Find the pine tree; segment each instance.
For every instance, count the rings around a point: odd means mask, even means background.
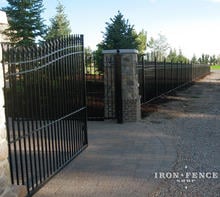
[[[41,14],[44,10],[42,0],[7,0],[9,5],[1,10],[5,11],[8,17],[9,27],[10,28],[6,29],[4,33],[8,36],[9,36],[11,42],[16,43],[19,45],[28,45],[33,43],[38,39],[42,37],[45,33],[45,27],[43,17],[42,19]]]
[[[104,33],[103,48],[104,49],[121,49],[119,48],[128,49],[137,49],[138,47],[137,38],[138,36],[134,30],[133,26],[130,25],[127,19],[126,21],[120,11],[118,11],[118,13],[114,18],[110,18],[111,22],[112,23],[106,23],[106,32]]]
[[[177,62],[181,62],[184,63],[188,62],[188,60],[183,54],[181,49],[179,49],[179,53],[177,57]]]
[[[192,65],[193,64],[196,64],[197,63],[197,59],[195,54],[194,54],[191,60]]]
[[[124,19],[124,17],[119,10],[118,13],[114,18],[110,18],[110,22],[107,22],[105,31],[103,34],[103,41],[97,45],[97,49],[94,53],[94,57],[99,70],[99,71],[103,71],[103,59],[102,52],[103,50],[116,49],[137,49],[140,54],[143,54],[146,49],[147,34],[143,29],[138,35],[134,29],[134,26],[130,25],[128,20]]]
[[[178,62],[177,57],[178,57],[176,51],[175,47],[174,49],[170,49],[170,51],[166,59],[168,62],[172,62],[170,61],[174,62]]]
[[[67,18],[67,17],[64,12],[64,7],[59,1],[58,4],[56,8],[56,15],[54,17],[50,19],[51,24],[49,28],[46,36],[46,40],[62,36],[69,35],[71,32],[70,23]]]

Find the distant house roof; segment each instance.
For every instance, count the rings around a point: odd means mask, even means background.
[[[5,12],[1,11],[0,12],[0,24],[8,24],[8,22],[7,17]]]

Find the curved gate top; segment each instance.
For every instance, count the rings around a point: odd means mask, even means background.
[[[4,83],[5,105],[7,133],[9,148],[9,158],[12,184],[22,185],[26,185],[29,197],[38,190],[42,184],[50,178],[87,147],[86,101],[85,90],[84,50],[82,35],[75,35],[52,40],[41,44],[28,47],[14,46],[11,44],[2,44],[3,54]]]

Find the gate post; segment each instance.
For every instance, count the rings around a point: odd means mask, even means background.
[[[122,79],[122,75],[121,56],[120,54],[116,54],[114,57],[115,72],[113,73],[115,78],[115,110],[116,115],[117,123],[123,123],[123,108],[122,91],[122,82],[121,84]]]
[[[117,50],[103,50],[104,58],[104,71],[105,93],[105,116],[108,115],[109,111],[118,119],[118,123],[125,122],[129,122],[136,121],[140,120],[141,115],[140,104],[140,100],[138,79],[136,65],[137,67],[137,50],[133,49],[121,49]],[[121,98],[122,104],[119,103],[120,91],[120,86],[121,88]],[[122,79],[116,81],[115,78],[119,78],[120,75]],[[121,107],[121,112],[116,108]],[[113,74],[109,74],[110,69]],[[117,73],[117,71],[121,71],[121,73]],[[121,68],[116,68],[119,67]],[[121,113],[121,118],[120,116]]]
[[[4,95],[3,91],[4,85],[3,73],[2,60],[2,47],[0,44],[0,197],[5,197],[9,196],[22,197],[26,196],[26,187],[22,186],[16,186],[11,184],[11,180],[9,164],[8,157],[8,144],[6,131],[5,120],[4,101]]]

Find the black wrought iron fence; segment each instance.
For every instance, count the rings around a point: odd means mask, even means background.
[[[115,98],[118,98],[117,91],[117,85],[121,83],[120,79],[116,81],[116,77],[117,70],[115,69],[117,66],[120,67],[120,63],[116,63],[115,58],[105,58],[105,60],[103,55],[102,62],[97,62],[95,57],[88,53],[85,57],[86,79],[87,100],[87,104],[88,120],[97,120],[112,119],[116,119],[115,111],[117,107],[116,106]],[[103,66],[105,62],[106,66]]]
[[[139,90],[141,97],[141,102],[142,104],[146,103],[159,96],[174,89],[178,88],[187,84],[191,82],[200,77],[204,76],[210,72],[210,65],[200,64],[181,63],[167,62],[164,59],[164,62],[151,61],[145,60],[145,56],[141,56],[139,60],[137,68],[139,84]]]
[[[6,119],[9,153],[10,167],[12,184],[23,185],[27,186],[28,195],[32,195],[41,185],[62,168],[82,151],[87,145],[86,103],[85,88],[85,79],[84,60],[83,35],[75,35],[52,40],[41,44],[28,47],[17,47],[10,44],[2,44],[3,53],[4,85]]]
[[[101,67],[102,65],[101,69],[99,63],[97,62],[92,54],[86,54],[85,57],[86,80],[87,100],[87,105],[88,119],[91,120],[104,120],[104,70],[103,72],[104,67],[102,63]]]

